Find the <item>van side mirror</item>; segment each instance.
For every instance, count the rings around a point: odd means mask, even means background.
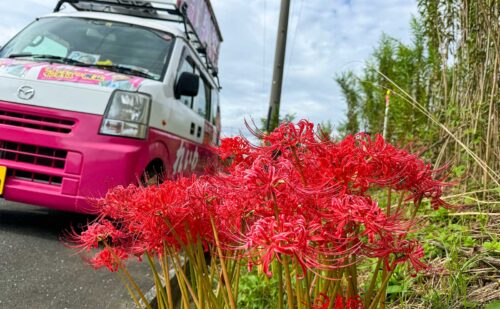
[[[199,89],[200,77],[195,74],[187,72],[183,72],[180,76],[176,84],[175,89],[175,93],[176,97],[185,96],[194,97],[198,95]]]

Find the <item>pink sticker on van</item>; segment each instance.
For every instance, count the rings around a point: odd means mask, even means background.
[[[32,68],[43,66],[48,64],[46,63],[42,63],[22,61],[13,59],[0,59],[0,72],[3,73],[18,77],[24,77]]]
[[[117,73],[109,72],[104,70],[88,68],[78,68],[70,66],[60,65],[51,65],[41,69],[38,76],[38,80],[57,81],[84,84],[89,84],[125,90],[137,90],[145,79],[141,78]]]

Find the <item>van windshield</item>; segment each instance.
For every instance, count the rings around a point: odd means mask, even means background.
[[[66,63],[74,65],[93,66],[130,75],[134,75],[155,80],[161,80],[166,69],[169,55],[173,45],[173,36],[164,32],[129,24],[100,20],[69,17],[59,17],[55,18],[43,18],[36,21],[26,28],[0,50],[0,58],[30,58],[35,61],[45,61]]]

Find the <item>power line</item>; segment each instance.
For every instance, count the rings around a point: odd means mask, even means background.
[[[263,55],[262,74],[262,82],[263,90],[264,94],[267,90],[266,89],[267,84],[266,81],[266,46],[267,44],[266,39],[267,35],[266,30],[267,10],[267,0],[264,0],[264,12],[263,31]]]
[[[284,80],[285,86],[288,79],[290,68],[290,63],[293,57],[293,56],[297,34],[301,19],[303,10],[304,0],[301,0],[301,1],[297,15],[296,23],[295,28],[292,34],[291,39],[291,45],[289,53],[289,55],[286,60],[285,73],[285,75]]]

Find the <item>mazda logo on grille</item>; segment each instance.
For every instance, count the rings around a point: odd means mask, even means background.
[[[17,94],[20,99],[27,100],[29,100],[33,98],[35,94],[35,90],[32,87],[28,86],[22,86],[18,89]]]

